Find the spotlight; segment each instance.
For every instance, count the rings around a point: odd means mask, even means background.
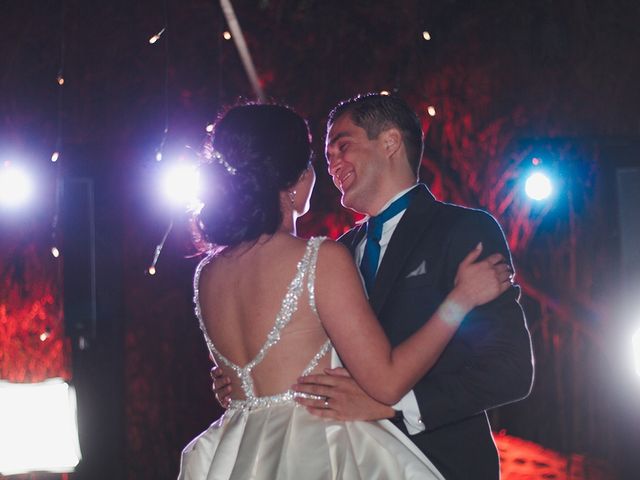
[[[198,171],[195,165],[191,164],[182,163],[180,164],[175,164],[166,170],[162,182],[162,187],[164,195],[173,205],[180,206],[186,206],[190,208],[200,203],[198,199],[200,191],[200,180]]]
[[[29,175],[22,169],[12,166],[10,162],[6,162],[0,168],[0,207],[15,207],[27,202],[31,196],[33,189],[33,184]]]
[[[10,475],[37,471],[60,472],[72,472],[81,458],[78,438],[75,390],[61,379],[50,379],[44,382],[33,384],[19,384],[0,381],[0,458],[0,475]]]
[[[548,176],[542,172],[538,171],[531,174],[527,179],[525,185],[525,191],[528,196],[534,200],[540,201],[549,197],[552,192],[552,183]]]

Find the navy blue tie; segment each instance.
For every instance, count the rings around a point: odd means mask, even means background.
[[[360,268],[368,294],[372,292],[379,263],[381,249],[380,244],[384,223],[406,209],[409,205],[415,189],[412,189],[397,199],[382,212],[378,215],[374,217],[370,217],[366,226],[366,242],[363,256],[360,264]]]

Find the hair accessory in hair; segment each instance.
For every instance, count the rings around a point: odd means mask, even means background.
[[[215,161],[224,167],[227,172],[231,175],[236,175],[237,169],[228,163],[225,159],[221,153],[214,149],[210,141],[205,143],[203,155],[206,161],[210,163],[210,162]]]

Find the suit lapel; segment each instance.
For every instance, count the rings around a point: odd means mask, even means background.
[[[423,185],[419,185],[420,191],[409,206],[395,230],[382,260],[370,298],[370,302],[375,313],[379,313],[392,287],[410,255],[419,241],[423,233],[432,223],[435,211],[433,207],[435,199],[429,190]]]

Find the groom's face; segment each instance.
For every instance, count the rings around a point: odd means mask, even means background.
[[[364,129],[354,124],[349,114],[345,114],[335,120],[328,130],[325,145],[325,152],[329,172],[335,185],[340,191],[342,195],[342,205],[358,212],[373,215],[378,212],[371,211],[372,206],[376,204],[376,197],[380,194],[387,158],[380,137],[371,140]]]

